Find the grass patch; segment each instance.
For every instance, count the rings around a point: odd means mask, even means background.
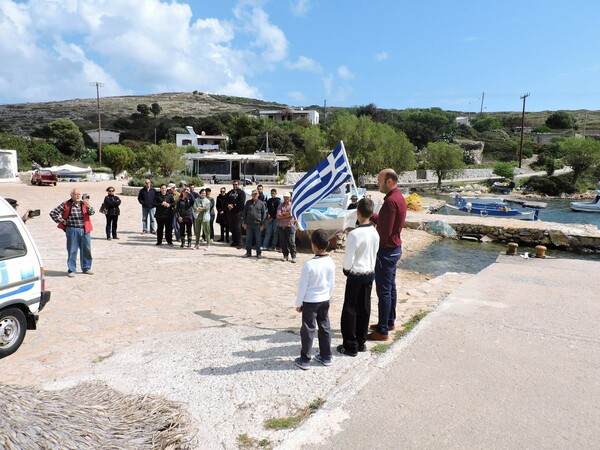
[[[406,323],[402,324],[402,328],[396,331],[390,341],[383,343],[379,343],[372,347],[371,347],[370,351],[374,353],[383,353],[389,349],[393,343],[409,333],[429,312],[427,311],[421,311],[410,318]]]
[[[238,447],[242,449],[271,448],[271,442],[267,439],[263,439],[259,440],[255,438],[249,436],[245,433],[243,433],[238,435],[237,439]]]
[[[319,409],[325,404],[325,399],[318,398],[303,409],[300,410],[294,415],[286,417],[268,419],[264,422],[264,426],[269,429],[276,429],[276,430],[293,428],[299,425],[304,420]]]

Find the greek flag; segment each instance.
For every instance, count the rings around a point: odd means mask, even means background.
[[[348,180],[352,178],[351,168],[346,155],[343,141],[340,141],[339,146],[325,159],[312,169],[299,180],[294,187],[291,211],[293,216],[298,220],[303,213],[332,192]]]

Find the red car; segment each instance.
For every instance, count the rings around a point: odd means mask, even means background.
[[[49,170],[36,170],[33,174],[31,178],[31,184],[40,186],[44,184],[51,185],[49,184],[57,185],[58,178],[56,173]]]

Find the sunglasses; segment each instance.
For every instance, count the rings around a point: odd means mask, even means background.
[[[113,190],[108,190],[108,192],[116,192]]]

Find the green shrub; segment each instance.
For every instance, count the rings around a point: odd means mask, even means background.
[[[493,173],[501,177],[512,180],[514,177],[514,171],[515,165],[511,162],[497,162],[494,166]]]
[[[559,196],[562,194],[572,194],[577,191],[575,186],[571,183],[570,176],[544,176],[540,177],[530,177],[526,183],[528,189],[540,194],[543,194],[551,196]]]

